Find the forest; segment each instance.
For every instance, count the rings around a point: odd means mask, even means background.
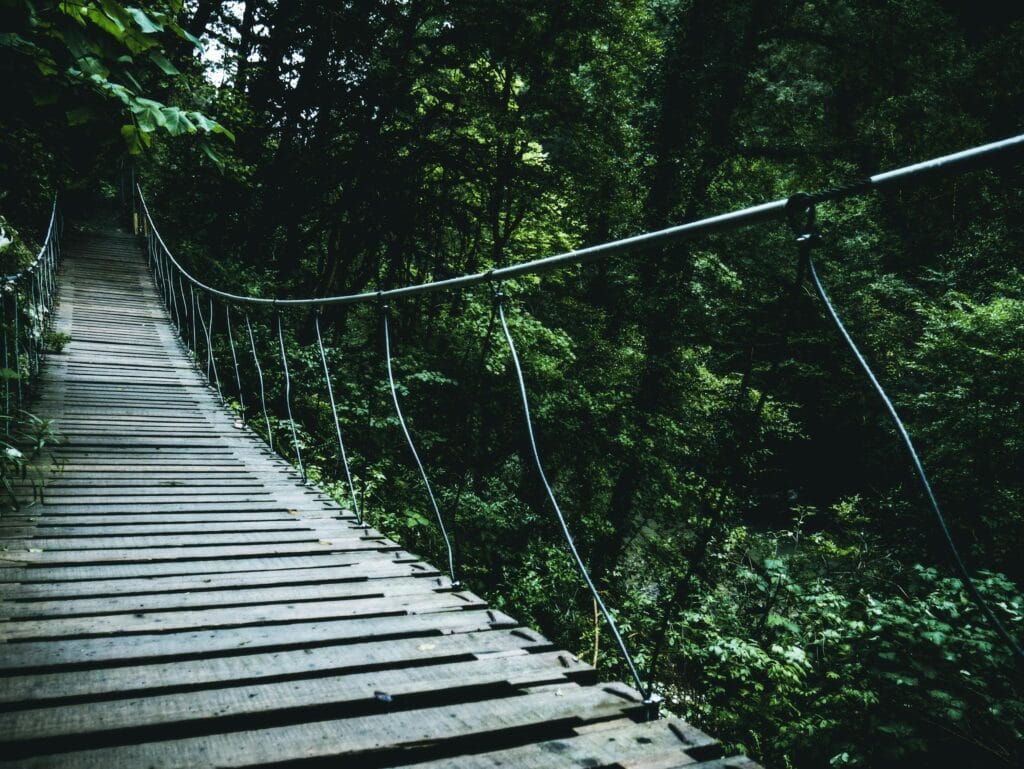
[[[29,262],[42,241],[55,191],[69,217],[115,205],[126,176],[138,181],[169,250],[201,281],[225,291],[280,299],[386,290],[504,266],[863,179],[867,176],[1024,132],[1024,16],[1014,4],[984,0],[449,0],[36,2],[0,0],[0,266],[8,275]],[[1024,766],[1024,679],[1020,659],[994,629],[957,574],[950,550],[891,420],[813,291],[793,230],[781,219],[493,284],[390,301],[390,342],[401,405],[451,535],[460,581],[610,675],[629,680],[622,657],[574,565],[532,458],[509,349],[494,314],[499,288],[526,382],[544,468],[595,583],[662,706],[769,767]],[[1024,642],[1024,167],[1019,155],[981,169],[818,205],[816,263],[841,315],[904,419],[979,595],[1018,643]],[[345,506],[353,499],[339,454],[314,334],[322,329],[358,509],[372,525],[438,564],[448,562],[443,539],[395,413],[385,367],[380,306],[372,303],[282,311],[290,371],[291,419],[280,367],[264,366],[267,419],[260,413],[258,373],[247,359],[234,380],[223,306],[211,307],[213,357],[231,407],[289,460],[300,447],[306,473]],[[267,362],[277,356],[275,313],[252,309],[253,342]],[[14,474],[30,453],[12,436],[0,469]],[[6,382],[27,375],[6,365]]]

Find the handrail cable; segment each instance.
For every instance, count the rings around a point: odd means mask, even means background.
[[[637,235],[513,265],[426,283],[406,286],[388,290],[319,298],[279,299],[239,295],[219,290],[197,280],[175,259],[157,231],[140,186],[136,183],[136,190],[143,215],[161,248],[180,273],[196,287],[227,301],[243,304],[282,306],[314,306],[377,302],[394,298],[459,288],[490,281],[503,281],[526,274],[537,274],[592,261],[644,247],[673,242],[701,234],[726,230],[784,216],[790,199],[784,198],[652,232]],[[897,186],[928,177],[990,165],[998,158],[1014,152],[1024,151],[1024,133],[1009,138],[878,174],[842,187],[832,188],[809,195],[816,202],[835,201]]]
[[[0,276],[0,293],[3,297],[0,325],[3,331],[3,364],[6,369],[13,363],[14,376],[4,376],[4,397],[5,433],[10,434],[13,407],[19,409],[27,396],[31,394],[42,369],[45,333],[50,323],[52,309],[57,299],[56,286],[56,268],[62,256],[60,242],[63,232],[63,219],[60,212],[57,194],[53,198],[45,236],[35,258],[19,272]],[[13,340],[8,339],[8,310],[10,306]],[[26,359],[27,375],[23,384],[22,359]],[[11,387],[10,378],[15,379],[15,387]],[[9,306],[7,301],[8,293],[11,299]]]
[[[208,325],[203,315],[200,304],[197,300],[197,306],[198,318],[201,325],[206,342],[207,360],[207,380],[215,383],[218,395],[223,403],[223,395],[219,375],[217,370],[216,363],[213,353],[212,337],[213,327],[213,301],[211,296],[209,306],[210,321]]]

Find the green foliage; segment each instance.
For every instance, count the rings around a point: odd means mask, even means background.
[[[41,418],[26,411],[21,411],[16,415],[3,417],[4,433],[0,441],[0,486],[3,490],[5,502],[2,508],[18,510],[26,498],[24,484],[28,484],[31,490],[31,501],[44,500],[44,475],[38,463],[49,449],[60,443],[61,438],[52,420]]]
[[[232,135],[225,127],[200,112],[163,104],[147,96],[146,81],[152,88],[158,72],[169,78],[180,78],[181,73],[167,56],[176,39],[185,41],[201,50],[201,42],[178,23],[175,16],[181,9],[181,3],[147,3],[145,8],[128,6],[111,0],[87,0],[76,2],[62,2],[38,9],[34,3],[6,3],[21,10],[13,30],[0,35],[0,46],[8,50],[11,63],[19,64],[18,73],[29,80],[25,85],[37,104],[57,105],[64,110],[69,127],[104,119],[110,111],[109,103],[120,104],[128,121],[119,130],[130,154],[139,154],[152,143],[152,136],[159,131],[175,136],[198,133]]]
[[[73,338],[67,333],[49,330],[44,333],[44,345],[49,351],[60,354],[66,346]]]
[[[3,215],[0,215],[0,272],[9,275],[16,274],[31,263],[35,256],[14,228]]]

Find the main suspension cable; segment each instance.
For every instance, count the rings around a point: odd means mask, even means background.
[[[659,230],[485,271],[382,291],[369,291],[357,294],[315,298],[281,299],[239,295],[217,289],[202,283],[185,270],[168,251],[154,225],[140,186],[136,183],[135,188],[142,216],[177,269],[192,284],[210,294],[234,303],[280,307],[380,302],[399,297],[462,288],[493,281],[502,281],[528,274],[540,274],[621,254],[714,232],[729,230],[769,220],[778,220],[785,215],[789,202],[786,197]],[[1024,133],[1012,137],[881,173],[844,186],[822,191],[811,196],[816,201],[833,201],[921,181],[928,178],[992,165],[1024,151]]]

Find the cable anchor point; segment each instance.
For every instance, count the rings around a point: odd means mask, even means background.
[[[660,719],[660,706],[664,698],[650,690],[643,701],[645,718],[646,721],[654,721]]]
[[[816,198],[807,192],[798,192],[789,198],[785,207],[785,212],[788,224],[795,235],[803,262],[809,258],[811,251],[821,240],[816,224]]]

